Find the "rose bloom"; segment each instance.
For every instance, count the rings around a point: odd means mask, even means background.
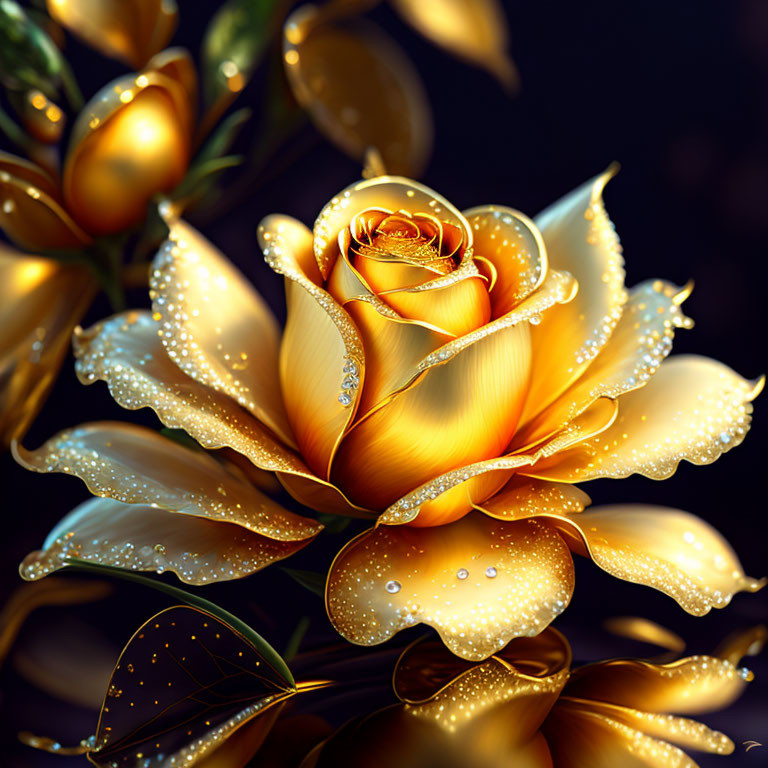
[[[327,203],[311,230],[289,216],[269,216],[258,229],[267,264],[286,278],[287,322],[281,331],[262,299],[226,259],[182,220],[171,221],[170,239],[155,259],[151,279],[152,312],[127,312],[77,335],[78,373],[85,384],[103,378],[119,403],[131,409],[151,407],[168,427],[182,428],[205,448],[232,448],[225,462],[171,443],[150,430],[111,423],[86,425],[53,438],[36,452],[17,447],[18,459],[37,471],[63,471],[80,476],[102,498],[70,513],[21,568],[32,579],[59,567],[65,554],[140,569],[171,569],[193,584],[246,575],[308,543],[320,526],[284,510],[257,490],[256,469],[270,471],[296,500],[319,512],[376,518],[376,525],[347,544],[332,564],[326,588],[327,613],[340,633],[355,644],[377,644],[417,622],[433,625],[451,651],[472,660],[486,658],[517,636],[537,634],[567,606],[574,586],[573,552],[591,557],[601,568],[620,578],[662,589],[693,615],[726,605],[736,591],[757,589],[726,542],[704,522],[680,510],[632,506],[584,510],[590,500],[574,483],[637,473],[658,479],[672,475],[681,459],[706,465],[743,440],[760,382],[749,382],[715,360],[693,356],[667,357],[676,328],[691,326],[679,307],[690,291],[656,279],[626,292],[619,243],[601,200],[612,169],[577,189],[533,220],[505,206],[482,206],[462,213],[434,191],[405,178],[381,176],[354,184]],[[249,460],[234,467],[235,451]]]

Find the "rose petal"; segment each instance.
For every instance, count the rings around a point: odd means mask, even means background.
[[[582,512],[591,502],[588,495],[575,486],[569,484],[553,483],[523,476],[517,475],[512,477],[500,491],[476,507],[493,518],[510,521],[539,516],[565,516]]]
[[[354,183],[338,194],[323,208],[314,225],[314,251],[322,276],[327,279],[338,255],[338,235],[348,227],[355,216],[369,209],[380,209],[393,212],[403,209],[411,213],[427,213],[455,226],[461,231],[466,249],[471,249],[473,240],[471,228],[459,210],[435,191],[410,179],[396,176],[382,176]]]
[[[497,318],[509,312],[541,285],[546,276],[548,265],[546,250],[541,234],[535,224],[522,213],[504,206],[487,205],[473,208],[463,212],[473,229],[474,243],[474,255],[488,260],[494,267],[496,277],[490,292],[492,307],[492,317]]]
[[[768,628],[761,625],[749,629],[745,631],[738,631],[728,636],[718,647],[713,655],[737,665],[745,655],[754,656],[761,652],[768,638]]]
[[[32,174],[21,171],[24,175],[14,175],[0,167],[0,196],[2,200],[0,207],[0,227],[8,237],[21,247],[32,251],[79,248],[91,241],[90,236],[76,223],[55,198],[45,191],[51,182],[44,180],[44,186],[39,187],[28,179]],[[21,169],[15,168],[17,174]]]
[[[617,409],[615,401],[600,398],[564,430],[548,441],[526,453],[506,454],[494,459],[479,462],[445,473],[415,489],[390,506],[379,518],[379,522],[390,524],[415,523],[423,513],[427,519],[427,524],[449,513],[455,517],[482,503],[502,487],[515,470],[531,475],[537,463],[608,428],[616,417]],[[487,481],[481,486],[487,493],[479,494],[476,483],[483,479]],[[493,475],[499,479],[492,483]]]
[[[183,88],[193,112],[196,108],[198,95],[198,77],[193,59],[186,49],[179,47],[172,47],[155,54],[147,63],[146,69],[160,73],[178,82]]]
[[[588,711],[642,732],[648,736],[670,742],[683,747],[718,754],[731,754],[734,750],[734,744],[725,734],[711,729],[702,723],[689,719],[666,714],[651,713],[632,708],[619,706],[602,702],[565,698],[560,700],[569,706],[579,707],[584,711]]]
[[[301,541],[314,537],[322,528],[321,524],[290,512],[229,472],[207,453],[185,448],[149,429],[121,422],[94,422],[57,434],[34,452],[15,445],[16,459],[28,469],[42,473],[62,472],[80,477],[94,495],[105,496],[131,504],[148,504],[180,513],[238,524],[256,533],[281,541]]]
[[[133,227],[144,219],[151,199],[158,193],[169,191],[181,181],[186,172],[191,149],[192,106],[184,89],[177,81],[158,72],[149,71],[122,77],[105,86],[86,106],[73,126],[70,147],[64,166],[62,189],[67,208],[81,225],[93,235],[110,234]]]
[[[523,418],[523,424],[547,406],[576,380],[606,343],[621,314],[621,309],[625,301],[623,260],[617,236],[603,206],[602,191],[616,169],[611,169],[580,187],[546,210],[535,219],[546,246],[550,267],[570,272],[578,281],[579,293],[572,302],[548,312],[540,326],[532,334],[534,356],[531,387]]]
[[[671,768],[698,768],[697,764],[678,748],[601,714],[565,702],[555,706],[544,726],[543,730],[552,755],[553,764],[561,768]]]
[[[644,282],[632,289],[619,321],[606,345],[577,381],[541,413],[535,415],[530,422],[519,430],[513,444],[521,446],[535,443],[561,428],[599,397],[604,396],[613,398],[644,385],[649,381],[670,351],[676,328],[691,328],[692,322],[681,313],[680,304],[691,292],[660,280]]]
[[[47,172],[35,164],[23,158],[5,152],[0,150],[0,179],[3,172],[23,182],[27,182],[58,202],[59,202],[59,191],[55,182]]]
[[[566,696],[603,702],[654,713],[695,714],[724,708],[742,694],[747,684],[747,678],[731,662],[710,656],[701,655],[688,657],[666,664],[660,664],[634,659],[620,659],[595,663],[574,671],[564,691]]]
[[[620,397],[618,418],[608,430],[537,466],[532,474],[542,478],[559,481],[580,482],[600,477],[624,478],[636,472],[655,479],[663,479],[673,474],[682,459],[700,465],[712,463],[724,453],[741,443],[749,428],[752,407],[750,403],[762,389],[762,380],[750,383],[721,363],[704,357],[687,355],[673,357],[662,364],[656,374],[643,388],[632,391]]]
[[[422,0],[395,0],[394,5],[403,18],[423,35],[452,53],[488,70],[509,90],[516,90],[519,86],[519,76],[516,68],[508,53],[508,28],[502,5],[496,0],[436,0],[427,3]]]
[[[20,567],[22,578],[36,580],[67,565],[66,558],[76,558],[90,562],[133,570],[162,572],[171,570],[184,582],[197,585],[244,577],[291,555],[307,544],[310,540],[280,541],[261,535],[236,524],[225,523],[139,504],[128,504],[112,499],[97,498],[89,500],[75,508],[54,527],[41,549],[27,555]]]
[[[162,339],[168,355],[186,374],[201,383],[231,397],[257,417],[290,446],[293,442],[282,400],[278,371],[280,329],[268,306],[251,285],[217,249],[185,222],[177,220],[171,223],[169,239],[154,259],[150,282],[154,310],[162,324]]]
[[[713,607],[721,608],[728,604],[735,593],[743,590],[754,592],[766,583],[746,577],[737,556],[719,533],[699,518],[685,512],[666,508],[627,505],[593,508],[565,521],[563,531],[572,530],[582,541],[574,541],[574,549],[590,557],[604,570],[619,578],[658,589],[676,600],[686,611],[695,615],[705,615]]]
[[[141,0],[128,4],[120,0],[47,0],[48,11],[54,20],[66,27],[89,45],[106,55],[122,60],[135,68],[141,68],[153,53],[157,52],[165,45],[172,35],[177,23],[178,11],[175,0]]]
[[[395,42],[372,24],[358,21],[344,23],[322,22],[322,14],[313,5],[301,7],[290,16],[285,26],[284,55],[288,79],[296,99],[308,112],[318,129],[344,152],[361,161],[368,147],[378,148],[387,168],[392,172],[418,176],[426,163],[432,144],[432,120],[427,96],[419,75],[408,58]]]
[[[312,238],[304,224],[286,216],[272,215],[263,220],[259,227],[259,242],[268,264],[286,279],[288,316],[280,350],[280,380],[288,418],[303,456],[314,472],[324,479],[328,478],[329,466],[342,435],[353,417],[364,376],[364,352],[359,333],[346,311],[324,290],[307,277],[300,265],[308,262]]]
[[[55,380],[57,373],[68,350],[72,329],[86,311],[96,291],[95,282],[87,270],[78,266],[60,264],[54,260],[31,257],[0,244],[0,375],[0,445],[7,445],[15,438],[22,436],[38,412]]]
[[[504,647],[513,637],[538,634],[567,606],[573,587],[573,565],[567,547],[555,532],[534,520],[507,524],[476,513],[449,525],[427,528],[379,526],[354,539],[339,554],[331,567],[326,592],[326,605],[331,622],[349,642],[371,646],[385,641],[402,629],[422,622],[434,627],[450,650],[463,658],[480,661]]]

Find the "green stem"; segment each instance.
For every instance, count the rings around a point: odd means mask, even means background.
[[[67,558],[68,565],[65,570],[83,571],[102,575],[108,575],[160,591],[183,603],[193,606],[214,615],[249,640],[273,669],[282,676],[291,689],[295,689],[296,685],[292,673],[284,660],[270,644],[250,626],[218,605],[194,594],[157,580],[133,572],[110,566],[94,564],[74,558]]]
[[[26,151],[29,145],[29,140],[24,130],[0,107],[0,130],[18,147]]]

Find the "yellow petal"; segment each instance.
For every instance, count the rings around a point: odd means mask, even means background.
[[[640,642],[656,645],[677,654],[681,654],[685,649],[686,643],[679,635],[653,621],[637,616],[621,616],[608,619],[603,622],[603,627],[613,634]]]
[[[579,482],[599,477],[624,478],[636,472],[655,479],[663,479],[673,474],[682,459],[700,465],[712,463],[724,453],[741,443],[749,428],[751,403],[762,387],[762,381],[749,382],[721,363],[704,357],[686,355],[673,357],[662,364],[657,372],[645,386],[619,397],[619,415],[611,427],[600,434],[537,466],[532,474],[545,479],[572,482]]]
[[[287,75],[294,94],[321,132],[344,152],[361,162],[368,147],[375,147],[380,153],[389,172],[418,176],[426,164],[432,145],[432,122],[427,95],[418,73],[398,45],[372,24],[357,21],[345,23],[320,22],[320,14],[313,5],[299,7],[289,18],[285,25],[284,56]]]
[[[476,513],[449,525],[426,528],[381,525],[357,537],[341,551],[331,567],[326,592],[326,605],[331,622],[349,642],[369,646],[384,642],[403,629],[422,622],[434,627],[452,652],[466,659],[481,660],[502,649],[513,637],[538,634],[567,606],[573,587],[573,565],[566,545],[555,532],[534,520],[507,524]]]
[[[582,540],[574,542],[573,548],[590,557],[604,570],[621,579],[653,587],[673,597],[686,611],[695,615],[704,615],[713,607],[721,608],[728,604],[735,593],[745,590],[755,592],[765,583],[747,577],[735,553],[719,533],[702,520],[688,513],[667,508],[626,505],[594,508],[568,519],[563,530],[571,529]]]
[[[72,330],[87,309],[96,291],[94,280],[85,269],[46,259],[31,257],[0,244],[0,369],[0,445],[7,445],[14,439],[23,435],[41,407],[54,382],[68,349]]]
[[[354,504],[337,488],[327,481],[311,476],[306,476],[296,473],[277,472],[277,479],[289,494],[303,505],[316,512],[371,519],[376,518],[376,513],[369,509]]]
[[[146,70],[157,72],[178,82],[186,93],[188,102],[194,112],[197,104],[198,90],[198,77],[193,59],[186,49],[179,47],[173,47],[159,52],[146,63]]]
[[[595,663],[574,671],[565,691],[566,696],[594,700],[654,713],[696,714],[723,708],[732,702],[744,692],[749,676],[728,661],[709,656],[701,655],[688,657],[663,665],[635,659],[620,659]]]
[[[355,424],[343,439],[334,463],[331,478],[357,504],[382,509],[410,490],[436,476],[459,467],[498,456],[503,453],[515,430],[528,383],[530,348],[528,323],[521,323],[482,336],[443,362],[436,361],[415,384]]]
[[[244,577],[291,555],[307,544],[310,540],[280,541],[261,535],[239,525],[186,515],[142,504],[128,504],[112,499],[91,499],[75,508],[57,524],[48,536],[42,548],[27,555],[20,567],[22,578],[36,580],[67,565],[66,558],[74,557],[88,562],[140,571],[173,572],[184,582],[198,585]]]
[[[734,744],[725,734],[711,729],[702,723],[689,719],[666,714],[651,713],[628,707],[623,707],[598,701],[572,700],[566,697],[560,701],[599,715],[639,731],[648,736],[670,742],[683,747],[718,754],[731,754],[734,750]]]
[[[553,758],[553,764],[560,768],[659,768],[698,768],[697,764],[678,748],[604,715],[566,701],[556,706],[546,722],[543,730]]]
[[[8,162],[0,164],[0,227],[8,237],[20,246],[31,251],[80,248],[89,243],[92,239],[70,216],[51,194],[51,182],[43,173],[37,174],[31,169],[13,167]]]
[[[68,209],[79,223],[92,234],[101,235],[128,229],[144,219],[149,201],[155,194],[168,191],[177,185],[185,174],[189,160],[192,113],[186,90],[175,80],[157,72],[150,71],[120,78],[104,87],[86,106],[75,123],[63,175],[63,195]]]
[[[510,91],[519,87],[519,76],[516,68],[508,53],[508,29],[502,5],[496,0],[394,0],[395,6],[402,16],[422,34],[450,52],[488,70]]]
[[[745,631],[739,631],[729,635],[717,649],[713,655],[737,665],[745,655],[754,656],[761,652],[768,638],[768,628],[761,625],[749,629]]]
[[[529,452],[503,455],[497,458],[479,462],[446,473],[420,486],[389,507],[379,518],[379,522],[390,524],[415,524],[424,513],[428,525],[450,516],[454,519],[473,507],[482,503],[505,484],[515,471],[533,474],[537,463],[608,428],[615,418],[617,410],[615,402],[606,398],[601,398],[570,424],[568,428]]]
[[[348,227],[355,216],[369,209],[381,209],[391,212],[404,210],[411,214],[425,213],[451,224],[460,230],[466,249],[471,249],[473,241],[472,231],[466,219],[456,207],[432,189],[410,179],[396,176],[381,176],[353,183],[329,201],[322,210],[314,225],[314,253],[323,277],[328,278],[339,253],[339,234]]]
[[[657,280],[644,282],[632,289],[619,321],[608,342],[579,379],[547,408],[534,416],[515,436],[515,445],[522,446],[535,443],[561,428],[599,397],[604,396],[613,398],[645,385],[656,372],[661,363],[671,350],[676,328],[691,328],[692,322],[680,311],[680,305],[689,292],[664,281]]]
[[[524,423],[547,406],[576,380],[606,343],[621,314],[621,309],[625,301],[623,260],[618,239],[603,205],[602,190],[616,170],[610,170],[581,186],[536,217],[535,222],[542,234],[551,268],[570,272],[578,280],[579,292],[574,301],[548,312],[532,336],[534,354],[531,388],[524,415]]]
[[[0,150],[0,179],[4,179],[3,172],[21,181],[25,181],[45,194],[59,202],[59,191],[55,182],[47,172],[35,164],[23,158],[4,152]]]
[[[55,144],[60,141],[66,122],[66,117],[60,107],[49,99],[40,90],[33,90],[27,92],[24,96],[19,109],[19,113],[25,127],[33,139],[44,144]]]
[[[289,445],[294,444],[282,400],[278,372],[280,329],[266,302],[234,266],[209,242],[184,221],[171,221],[169,238],[154,260],[150,281],[153,309],[162,323],[162,340],[168,355],[186,374],[201,383],[231,397],[259,419]]]
[[[589,496],[578,488],[570,484],[554,483],[518,475],[512,477],[500,491],[477,506],[482,512],[496,519],[509,521],[538,516],[565,516],[582,512],[591,502]]]
[[[259,242],[268,264],[277,272],[286,277],[287,319],[280,351],[280,378],[285,406],[291,426],[302,455],[312,470],[324,480],[328,477],[329,466],[341,436],[354,415],[357,400],[364,377],[364,353],[360,335],[349,316],[326,291],[316,285],[302,270],[301,265],[307,263],[312,245],[312,235],[303,224],[287,216],[272,215],[266,218],[259,226]]]
[[[316,535],[323,527],[317,522],[291,513],[227,470],[208,453],[185,448],[149,429],[119,422],[93,422],[59,433],[33,452],[19,445],[14,446],[17,460],[28,469],[39,472],[62,472],[80,477],[94,495],[105,496],[131,504],[149,504],[175,512],[238,524],[254,532],[279,541],[304,541]]]
[[[121,60],[137,69],[143,66],[152,54],[156,53],[168,42],[176,26],[178,11],[175,0],[139,0],[129,3],[118,0],[47,0],[48,11],[54,20],[66,27],[92,47],[107,55]]]

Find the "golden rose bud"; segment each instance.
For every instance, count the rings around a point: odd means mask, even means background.
[[[141,74],[121,78],[102,89],[83,110],[74,126],[71,147],[65,162],[63,178],[63,195],[67,208],[79,224],[91,234],[102,235],[129,228],[142,220],[152,195],[170,190],[180,182],[186,171],[190,153],[191,107],[186,90],[178,81],[152,70]]]

